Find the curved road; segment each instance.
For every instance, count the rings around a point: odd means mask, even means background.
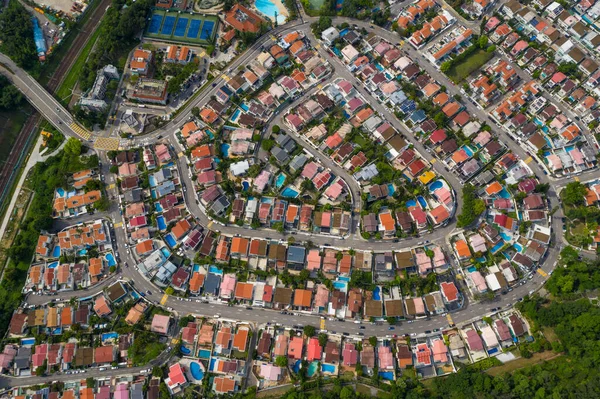
[[[165,304],[181,315],[187,314],[210,315],[218,313],[224,318],[251,321],[259,324],[276,322],[284,325],[305,324],[319,325],[318,315],[302,313],[294,315],[284,315],[265,309],[248,310],[244,307],[230,307],[212,303],[199,303],[192,299],[187,301],[170,296]],[[69,113],[33,79],[3,55],[0,55],[0,62],[9,67],[13,74],[0,67],[43,115],[67,136],[78,137],[69,126],[73,121]],[[350,322],[326,321],[326,328],[331,332],[356,334],[362,332],[367,336],[378,335],[419,333],[425,330],[446,327],[447,320],[439,315],[430,318],[402,324],[391,331],[387,325],[366,325],[362,331],[358,325]],[[555,190],[567,184],[572,178],[557,179],[548,177],[536,162],[531,162],[529,166],[542,183],[550,183],[551,188],[547,196],[550,208],[559,207],[552,219],[553,241],[542,267],[547,274],[555,267],[560,247],[563,241],[560,204]],[[529,284],[516,286],[511,293],[497,297],[494,301],[475,303],[452,315],[457,325],[489,313],[491,308],[503,308],[511,306],[521,297],[540,288],[546,280],[539,274],[535,272]],[[347,78],[361,93],[370,104],[413,144],[422,156],[431,161],[432,157],[405,127],[386,109],[363,88],[361,83],[336,59],[331,60],[321,46],[318,51],[333,64],[335,76]],[[334,237],[305,234],[303,238],[317,241],[321,244],[365,250],[399,250],[417,245],[418,237],[395,243],[367,241],[353,235],[344,240]],[[206,103],[214,90],[209,86],[165,127],[151,134],[134,140],[131,145],[138,146],[156,139],[160,135],[165,135],[174,146],[180,147],[173,133],[180,124],[191,116],[191,108]],[[183,193],[188,211],[206,228],[211,222],[196,201],[189,168],[184,157],[176,160],[182,182],[188,189]],[[465,102],[468,112],[491,125],[501,141],[523,160],[530,156],[504,130],[495,128],[495,124],[484,111],[480,110],[469,102]],[[152,291],[147,300],[158,303],[163,295],[145,278],[132,267],[122,267],[118,277],[131,280],[138,291]],[[215,224],[221,233],[229,235],[240,234],[253,237],[285,239],[285,236],[270,230],[254,230],[250,232],[236,225],[220,226]],[[131,266],[136,263],[126,247],[127,237],[123,228],[115,228],[117,250],[121,261]],[[230,66],[232,70],[256,57],[262,45],[271,41],[270,35],[265,35]],[[302,29],[314,44],[316,40],[310,31],[309,22],[294,22],[280,27],[270,33],[277,34]],[[426,70],[436,80],[447,87],[450,94],[457,94],[459,90],[427,62],[419,62],[420,67]],[[374,31],[394,43],[398,40],[397,34],[358,21],[335,18],[333,23],[350,22]],[[432,167],[455,188],[462,186],[456,177],[444,169],[440,162],[434,162]],[[62,293],[52,299],[67,300],[74,296],[88,296],[102,291],[102,284],[85,292]],[[426,236],[432,241],[442,241],[455,227],[451,225]],[[115,223],[122,222],[118,205],[114,201],[108,214]],[[103,163],[103,172],[107,177],[107,185],[114,181],[114,176],[108,173],[108,164],[105,153],[100,153]],[[27,299],[28,303],[36,305],[47,303],[48,298],[44,296],[32,296]],[[419,60],[420,53],[406,45],[404,49],[414,60]],[[600,176],[600,171],[596,170],[585,174],[580,179],[592,179]],[[310,149],[329,167],[329,161],[309,144],[305,148]],[[2,377],[0,384],[19,380]],[[214,80],[217,86],[225,82],[219,77]],[[280,123],[281,113],[271,123]],[[109,191],[111,195],[117,195],[116,188]],[[347,184],[354,184],[350,176]],[[460,189],[457,200],[461,203]],[[304,17],[310,22],[315,19]]]

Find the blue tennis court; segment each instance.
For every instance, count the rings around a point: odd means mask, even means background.
[[[177,21],[177,23],[173,35],[179,37],[183,37],[185,34],[188,23],[189,22],[187,18],[182,18],[180,17]]]
[[[215,23],[211,21],[206,20],[202,28],[202,32],[200,36],[201,41],[202,40],[206,40],[211,37]]]
[[[163,19],[164,17],[161,15],[153,15],[149,26],[148,31],[149,33],[154,34],[158,33]]]
[[[202,26],[202,21],[200,20],[192,20],[191,22],[186,36],[189,38],[197,38],[200,28],[201,24]]]
[[[166,16],[164,19],[163,25],[161,30],[161,34],[166,35],[171,35],[175,24],[176,18],[177,17],[170,16]]]

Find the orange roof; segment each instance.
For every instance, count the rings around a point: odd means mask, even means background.
[[[252,283],[242,282],[237,282],[236,288],[235,291],[235,298],[250,300],[253,296],[253,292],[254,286]]]
[[[58,276],[57,277],[57,281],[59,285],[66,284],[68,281],[70,274],[70,265],[68,264],[62,264],[57,267],[57,272]]]
[[[190,281],[189,285],[190,291],[194,292],[198,292],[203,285],[205,277],[205,275],[198,272],[194,272]]]
[[[312,302],[312,291],[307,290],[303,289],[297,289],[295,290],[294,299],[294,306],[303,307],[310,307]]]
[[[148,60],[150,59],[152,54],[151,51],[140,49],[136,49],[133,56],[134,59],[139,59]]]
[[[92,277],[100,275],[102,272],[102,260],[99,258],[90,258],[89,261],[89,273]]]
[[[171,232],[175,238],[175,239],[179,240],[186,233],[190,230],[191,226],[187,219],[182,219],[172,228]]]
[[[500,183],[496,181],[493,182],[487,186],[485,190],[488,195],[493,195],[499,193],[501,190],[502,192],[502,187]]]
[[[136,245],[136,251],[138,255],[142,255],[147,253],[153,250],[153,241],[151,240],[146,240],[141,242]]]
[[[440,86],[434,83],[428,83],[423,89],[424,94],[428,97],[430,97],[436,93],[440,90]]]
[[[185,124],[181,130],[182,136],[185,138],[189,137],[192,133],[198,130],[200,128],[196,125],[195,121],[190,121]]]
[[[204,107],[200,113],[200,117],[207,123],[211,124],[215,122],[218,118],[218,116],[212,109]]]
[[[42,272],[42,266],[40,265],[36,265],[38,266],[33,266],[30,268],[29,277],[33,284],[39,284],[41,280]]]
[[[449,97],[447,93],[441,92],[434,97],[433,102],[435,104],[441,106],[445,105],[449,100]]]
[[[233,347],[241,352],[245,352],[248,338],[248,332],[249,332],[247,328],[240,328],[235,335],[233,341]]]
[[[299,37],[299,33],[297,30],[286,35],[283,39],[284,42],[288,44],[290,44],[296,41]]]
[[[385,231],[394,231],[395,229],[395,223],[391,213],[387,212],[385,213],[380,213],[379,215],[379,219],[382,226],[384,227]]]
[[[93,388],[89,387],[90,388],[84,388],[80,390],[80,399],[94,399],[94,395]]]
[[[233,237],[231,247],[231,254],[234,254],[247,255],[249,243],[249,239],[242,237]]]
[[[215,344],[220,346],[224,346],[228,345],[231,340],[232,336],[231,329],[230,327],[222,327],[218,332],[215,340]]]
[[[215,387],[215,391],[218,393],[229,393],[234,391],[235,389],[235,381],[233,378],[229,377],[215,377],[214,380]]]
[[[69,306],[67,306],[62,309],[61,314],[61,325],[64,326],[69,326],[71,325],[73,320],[72,315],[72,308]]]
[[[173,45],[171,45],[170,47],[169,45],[168,51],[166,57],[167,60],[175,60],[176,58],[177,50],[177,46]]]
[[[458,254],[460,258],[467,258],[471,256],[471,253],[467,243],[463,240],[458,240],[460,241],[455,242],[455,247]]]
[[[228,31],[221,37],[224,41],[228,42],[232,40],[235,36],[236,35],[236,31],[233,29]]]
[[[194,158],[202,158],[210,156],[212,156],[212,148],[209,144],[205,144],[193,149],[191,154],[193,159]]]
[[[577,125],[573,124],[569,126],[562,132],[562,135],[567,141],[568,142],[573,140],[580,135],[580,131]]]
[[[147,65],[147,63],[148,62],[144,61],[133,60],[130,65],[131,69],[142,70],[146,69]]]
[[[265,22],[262,18],[252,11],[240,4],[235,4],[225,16],[225,22],[234,28],[239,31],[257,33],[260,31],[261,25]]]
[[[297,42],[293,43],[289,49],[290,52],[295,55],[297,52],[304,48],[304,43],[301,41],[295,41]]]

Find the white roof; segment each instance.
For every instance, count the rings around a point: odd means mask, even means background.
[[[495,274],[489,274],[484,277],[488,286],[492,291],[496,291],[500,289],[501,287],[499,282]]]
[[[487,325],[484,326],[480,328],[481,334],[481,336],[485,344],[488,348],[492,348],[499,345],[499,342],[497,337],[491,326]]]

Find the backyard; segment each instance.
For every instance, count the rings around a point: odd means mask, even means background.
[[[494,56],[494,52],[488,52],[482,49],[478,49],[461,61],[453,63],[446,73],[451,79],[456,84],[460,83],[472,73],[478,70]]]

